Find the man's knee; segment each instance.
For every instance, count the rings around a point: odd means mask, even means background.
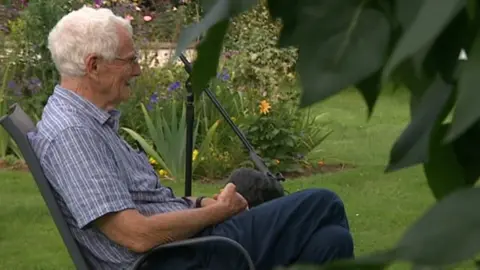
[[[350,231],[345,228],[341,226],[331,226],[324,229],[325,231],[325,235],[329,235],[331,237],[330,246],[330,250],[332,250],[334,254],[330,254],[337,259],[346,258],[354,258],[354,242],[353,237]]]
[[[320,188],[309,188],[311,189],[306,189],[298,192],[300,196],[309,199],[316,201],[329,202],[331,203],[338,204],[343,207],[343,202],[339,195],[333,191],[328,189]]]

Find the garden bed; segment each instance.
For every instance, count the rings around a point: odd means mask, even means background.
[[[346,170],[355,168],[355,166],[351,164],[339,163],[333,163],[329,164],[323,164],[318,166],[310,167],[312,168],[307,168],[302,172],[283,173],[284,177],[288,179],[292,179],[304,177],[307,177],[319,174],[328,173],[332,173],[341,172]]]
[[[327,174],[340,172],[356,168],[356,166],[352,164],[340,163],[333,163],[329,164],[319,164],[319,166],[313,166],[310,168],[305,168],[303,172],[283,172],[282,174],[286,180],[294,180],[306,177],[314,176],[322,174]],[[224,178],[214,179],[204,177],[197,180],[201,182],[201,183],[206,184],[213,184],[226,181],[228,179]]]
[[[327,173],[333,173],[340,172],[351,169],[355,168],[355,166],[351,164],[339,163],[334,163],[330,164],[323,164],[315,167],[307,168],[302,172],[288,172],[282,173],[284,177],[288,180],[294,180],[298,178],[307,177]],[[13,162],[5,160],[0,160],[0,170],[20,171],[25,172],[29,172],[29,168],[25,162],[20,160]],[[198,180],[202,183],[217,183],[226,180],[224,179],[214,179],[202,178]]]
[[[17,161],[12,162],[5,160],[0,160],[0,170],[4,169],[14,171],[22,171],[27,172],[29,171],[28,167],[24,161],[17,160]]]

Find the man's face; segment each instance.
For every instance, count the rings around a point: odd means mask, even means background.
[[[114,107],[127,100],[130,96],[130,83],[134,77],[139,76],[141,71],[138,61],[138,55],[134,48],[133,40],[128,36],[128,32],[124,29],[119,27],[118,30],[119,34],[120,46],[117,54],[117,58],[111,61],[107,61],[103,59],[99,59],[98,62],[96,74],[92,87],[103,100],[111,106]]]

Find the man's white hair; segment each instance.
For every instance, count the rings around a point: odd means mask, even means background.
[[[131,37],[133,33],[130,21],[116,15],[110,9],[102,8],[96,9],[85,6],[64,16],[51,31],[48,37],[48,46],[53,60],[60,75],[66,77],[72,77],[83,76],[85,73],[85,59],[88,55],[93,53],[101,56],[109,60],[113,59],[117,56],[119,45],[119,39],[117,27],[122,26],[126,28]]]

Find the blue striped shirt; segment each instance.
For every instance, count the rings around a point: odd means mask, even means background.
[[[193,206],[184,200],[175,196],[170,188],[161,185],[158,176],[150,164],[146,155],[137,149],[133,148],[118,135],[120,111],[114,110],[106,112],[80,96],[69,90],[56,86],[44,109],[41,120],[37,125],[37,132],[29,134],[29,139],[54,190],[65,217],[73,233],[91,264],[97,269],[125,269],[140,255],[113,242],[92,225],[92,221],[108,213],[130,209],[135,209],[147,216],[161,213],[186,209]]]

